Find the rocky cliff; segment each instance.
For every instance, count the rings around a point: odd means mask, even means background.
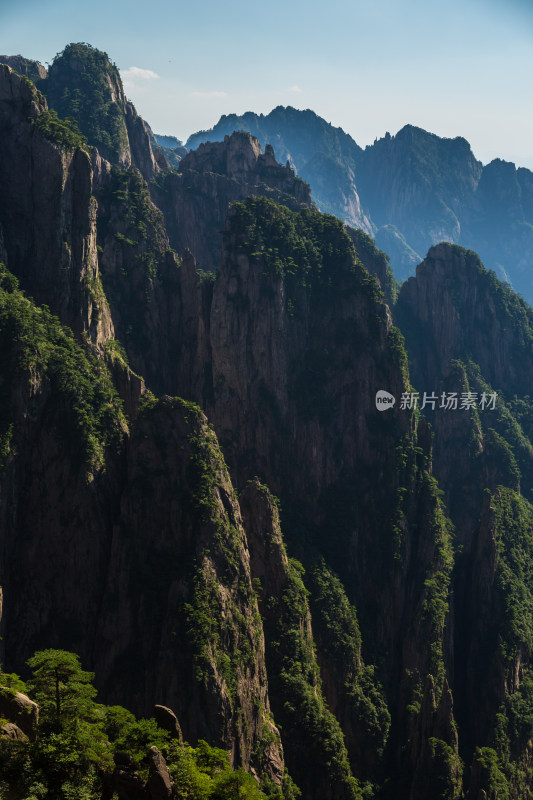
[[[118,68],[111,62],[106,54],[86,44],[71,44],[56,56],[50,67],[47,78],[39,83],[39,88],[46,94],[49,106],[57,112],[61,118],[74,118],[91,145],[97,147],[101,155],[110,162],[128,167],[134,164],[148,181],[159,171],[151,145],[148,127],[138,115],[133,105],[126,100]]]
[[[471,796],[475,796],[482,775],[486,791],[496,750],[509,780],[515,780],[515,792],[530,786],[528,744],[516,720],[528,705],[528,665],[531,649],[529,614],[524,610],[533,587],[527,568],[531,526],[532,457],[530,400],[533,376],[531,337],[533,317],[528,305],[482,266],[476,253],[445,244],[432,248],[416,273],[401,288],[396,309],[397,321],[405,332],[413,380],[423,401],[423,392],[450,395],[474,397],[472,408],[443,409],[427,406],[424,412],[434,429],[434,472],[442,487],[462,550],[457,562],[454,586],[456,616],[454,672],[454,692],[464,759],[474,759]],[[494,408],[483,407],[482,394],[497,396]]]
[[[18,276],[21,286],[39,302],[46,304],[79,335],[84,334],[100,349],[107,339],[113,338],[113,327],[106,300],[100,286],[96,237],[96,203],[93,196],[94,184],[90,153],[83,147],[65,146],[65,137],[73,134],[50,114],[44,98],[30,81],[18,75],[7,66],[0,65],[0,178],[2,189],[0,200],[0,225],[3,256],[9,267]]]
[[[502,483],[520,489],[530,499],[533,483],[530,415],[528,400],[532,393],[533,367],[531,348],[533,325],[533,316],[530,307],[484,267],[476,254],[456,246],[442,244],[431,249],[423,263],[418,266],[416,278],[411,278],[401,287],[396,310],[397,319],[406,336],[413,381],[420,392],[436,392],[440,400],[442,391],[472,392],[479,401],[483,392],[497,394],[498,400],[495,410],[474,409],[473,414],[459,408],[457,412],[438,410],[430,418],[436,432],[435,449],[435,467],[437,476],[449,493],[448,501],[454,517],[456,508],[462,508],[457,520],[462,539],[473,528],[481,510],[481,489]],[[457,443],[462,439],[468,443],[470,458],[458,466],[453,464]],[[478,506],[471,516],[465,515],[467,497],[471,503],[476,493]],[[506,458],[504,452],[508,444],[512,451]],[[473,491],[472,480],[479,485],[478,492]]]
[[[367,148],[357,170],[360,191],[378,228],[388,224],[396,225],[416,252],[425,252],[429,244],[445,240],[455,242],[461,239],[461,221],[481,176],[482,166],[474,157],[467,141],[461,138],[444,139],[407,124],[394,138],[388,135]]]
[[[279,784],[283,777],[283,754],[277,729],[271,722],[262,625],[252,584],[247,542],[238,502],[215,437],[198,407],[165,398],[141,416],[128,443],[126,470],[109,548],[94,646],[95,665],[107,695],[147,710],[154,701],[175,709],[187,739],[205,738],[230,752],[230,762],[254,768]],[[266,736],[267,740],[259,758],[254,752]],[[123,673],[135,652],[134,663]]]
[[[257,139],[247,134],[234,133],[219,143],[208,143],[189,153],[181,160],[178,173],[165,174],[152,190],[154,201],[163,211],[171,245],[180,253],[186,248],[191,251],[202,269],[218,270],[220,261],[221,234],[229,204],[251,195],[265,195],[294,207],[311,202],[309,186],[296,177],[292,168],[288,164],[284,167],[277,163],[272,146],[267,146],[263,154]]]
[[[5,64],[19,74],[27,77],[35,83],[46,78],[48,73],[44,66],[40,62],[27,59],[19,55],[15,56],[0,56],[0,64]]]

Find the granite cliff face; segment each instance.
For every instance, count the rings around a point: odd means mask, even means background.
[[[110,376],[102,366],[105,385],[86,386],[80,396],[93,398],[87,409],[75,393],[98,367],[72,339],[73,372],[66,374],[46,341],[64,342],[58,328],[48,321],[35,352],[46,354],[27,372],[15,349],[4,369],[10,391],[5,397],[3,518],[6,655],[19,670],[28,651],[41,643],[76,648],[95,669],[103,692],[144,711],[156,701],[176,709],[187,738],[207,737],[226,748],[234,761],[279,784],[283,779],[283,754],[275,723],[270,719],[269,680],[277,687],[275,708],[286,721],[289,767],[312,795],[358,797],[358,779],[376,780],[387,743],[406,782],[425,754],[422,745],[406,761],[399,748],[406,712],[386,698],[397,670],[408,693],[414,666],[421,675],[441,669],[422,640],[435,640],[414,630],[400,646],[404,629],[392,614],[369,644],[370,663],[392,647],[401,660],[384,672],[385,694],[358,652],[356,618],[346,611],[346,630],[354,639],[354,657],[334,674],[327,671],[327,621],[318,637],[325,654],[312,657],[314,635],[300,569],[288,563],[277,532],[267,594],[287,596],[264,628],[252,589],[246,530],[215,439],[196,409],[176,400],[149,401],[130,401],[130,421],[123,416]],[[393,561],[399,542],[393,517],[379,506],[399,488],[395,455],[403,437],[412,437],[410,416],[398,414],[386,425],[382,461],[372,461],[380,434],[364,421],[373,413],[374,380],[399,393],[405,380],[402,350],[376,283],[357,260],[352,243],[341,224],[289,198],[298,210],[256,197],[234,207],[227,222],[220,275],[203,288],[191,254],[184,254],[181,267],[169,251],[162,221],[137,173],[109,167],[95,152],[85,163],[99,203],[99,255],[111,312],[132,362],[138,353],[159,372],[159,385],[202,400],[219,433],[238,487],[259,472],[287,502],[288,530],[296,554],[302,547],[296,515],[308,521],[313,552],[324,554],[350,583],[350,600],[361,604],[362,641],[376,624],[376,610],[366,588],[376,578],[383,603],[391,609],[399,602],[409,617],[424,599],[423,573],[414,581],[422,594],[416,598],[390,590],[389,579],[402,581]],[[302,186],[245,137],[244,154],[282,186]],[[173,372],[164,352],[149,348],[165,330],[189,352],[187,361]],[[353,525],[369,532],[382,525],[382,546],[389,550],[389,567],[371,572],[372,535],[354,533]],[[413,479],[414,503],[406,516],[438,511],[433,489]],[[438,539],[417,554],[432,575],[441,569]],[[327,703],[338,710],[346,674],[354,680],[350,711],[338,720]],[[371,768],[362,765],[367,728],[384,753]],[[12,260],[10,239],[6,237],[7,258],[33,292],[26,259]],[[302,639],[275,646],[276,629],[300,631]],[[85,158],[84,152],[43,140],[63,158]],[[304,738],[317,754],[312,780],[306,775]],[[246,499],[250,532],[261,509],[260,497]],[[251,173],[238,148],[231,153],[230,169]],[[372,497],[371,485],[380,473],[387,487],[382,498]],[[6,273],[6,305],[22,302]],[[13,581],[22,562],[29,578],[20,592]],[[337,537],[321,548],[322,536],[332,524],[339,527]],[[292,713],[284,703],[298,684],[299,702]],[[148,305],[142,313],[136,309],[142,286]],[[121,352],[107,339],[108,362]],[[330,515],[335,506],[346,511],[344,523]],[[358,483],[358,510],[350,498],[354,481]],[[142,335],[128,336],[128,326],[140,323]],[[339,582],[336,601],[350,605]],[[81,424],[83,460],[74,430]],[[309,467],[296,475],[303,451]],[[442,612],[433,623],[440,632],[445,620]],[[434,710],[429,710],[427,731],[433,730]],[[362,702],[367,711],[366,723],[359,723]],[[11,328],[4,325],[7,355]],[[328,767],[328,747],[338,756]],[[314,571],[317,595],[323,585]],[[70,444],[61,457],[63,435]],[[319,690],[322,667],[326,691]],[[68,309],[54,308],[68,320]],[[406,537],[406,554],[414,546]]]
[[[110,304],[117,339],[124,344],[132,370],[145,377],[153,389],[175,393],[176,349],[179,341],[181,312],[181,272],[177,255],[171,249],[161,213],[152,203],[146,185],[137,169],[121,169],[114,166],[101,177],[97,193],[98,209],[98,249],[103,288]]]
[[[218,269],[220,261],[221,234],[229,204],[251,195],[265,195],[296,208],[300,204],[311,204],[310,189],[304,182],[297,178],[289,165],[283,167],[276,161],[272,147],[268,146],[263,154],[257,139],[247,134],[234,133],[222,142],[202,144],[198,149],[187,154],[180,162],[178,174],[170,173],[164,176],[152,190],[154,201],[163,211],[171,245],[180,253],[187,248],[194,254],[200,268],[213,271]]]
[[[443,139],[411,126],[406,126],[394,137],[385,137],[366,149],[356,174],[361,195],[373,221],[380,229],[376,235],[379,245],[386,249],[388,225],[394,226],[409,248],[422,255],[432,245],[444,240],[478,251],[486,266],[496,270],[499,277],[511,283],[514,289],[531,301],[533,293],[527,265],[531,262],[532,242],[530,191],[532,176],[530,171],[498,159],[484,166],[475,159],[467,142],[463,138]],[[414,272],[412,260],[409,268],[408,252],[399,239],[390,252],[398,278],[403,279]]]
[[[107,695],[148,711],[155,701],[175,709],[187,739],[207,738],[229,752],[231,762],[253,768],[280,783],[283,777],[283,754],[277,729],[269,719],[270,711],[262,625],[252,584],[247,541],[236,496],[215,437],[198,408],[166,397],[140,418],[128,443],[126,472],[109,548],[97,630],[94,643],[95,665]],[[267,729],[270,749],[259,757],[254,754]],[[123,670],[135,651],[135,664]]]
[[[0,56],[0,64],[5,64],[20,75],[24,75],[35,83],[46,78],[48,73],[44,66],[38,62],[27,59],[19,55],[17,56]]]
[[[230,202],[260,193],[296,208],[310,203],[308,186],[295,177],[292,169],[282,167],[276,162],[271,148],[263,155],[256,140],[245,134],[235,134],[222,143],[204,146],[183,160],[180,173],[168,172],[150,186],[153,203],[146,185],[135,170],[125,171],[115,167],[98,182],[100,264],[104,289],[111,305],[117,336],[125,345],[132,368],[144,376],[155,390],[197,399],[210,395],[212,382],[210,343],[208,335],[214,275],[196,271],[198,266],[218,269],[223,225]],[[184,254],[181,262],[175,251]]]
[[[101,155],[110,162],[126,167],[133,165],[137,167],[146,180],[150,180],[160,171],[152,149],[148,127],[138,115],[133,105],[126,99],[118,70],[105,54],[85,44],[70,44],[55,58],[45,79],[39,82],[39,88],[46,94],[49,106],[62,117],[75,119],[90,144],[98,148]]]
[[[105,297],[100,289],[96,243],[96,204],[93,197],[94,184],[90,153],[80,148],[67,150],[53,141],[54,136],[45,130],[48,113],[45,99],[28,80],[17,75],[8,66],[0,65],[0,180],[3,186],[0,201],[0,225],[3,257],[9,267],[18,277],[22,287],[40,303],[46,304],[79,335],[84,334],[100,349],[107,339],[113,338],[113,326]]]
[[[4,66],[1,75],[2,148],[0,162],[4,190],[2,200],[3,255],[35,303],[47,303],[75,335],[17,290],[17,279],[2,267],[1,487],[3,619],[4,645],[10,661],[20,671],[31,647],[56,645],[74,648],[101,673],[101,686],[140,710],[149,711],[156,699],[179,710],[188,738],[204,737],[227,749],[232,760],[279,785],[284,775],[283,754],[277,730],[270,717],[262,628],[250,579],[246,541],[237,501],[215,440],[199,410],[167,399],[158,410],[145,411],[131,430],[108,369],[90,353],[106,358],[131,419],[138,416],[143,382],[129,371],[115,338],[111,315],[125,307],[116,302],[111,313],[99,278],[98,255],[109,270],[134,269],[136,260],[106,253],[111,225],[119,246],[134,226],[144,222],[143,235],[163,257],[162,270],[178,272],[178,266],[157,226],[158,216],[145,191],[133,205],[140,216],[123,217],[104,199],[125,186],[113,184],[115,173],[98,154],[57,141],[58,127],[39,129],[39,119],[49,120],[46,103],[31,84]],[[146,658],[161,668],[150,668],[145,686],[134,679],[142,669],[129,671],[131,682],[122,682],[124,665],[136,648],[139,621],[150,618],[155,641],[147,643]],[[128,194],[139,193],[142,180],[138,172],[126,174],[126,195],[115,198],[117,208],[128,208]],[[143,507],[153,529],[168,532],[159,542],[149,534],[151,557],[145,555],[146,532]],[[159,481],[160,499],[145,497],[146,486],[160,473],[168,475],[168,486]],[[129,595],[142,570],[145,577],[135,616]],[[97,249],[95,191],[101,199],[100,254]],[[140,268],[150,274],[146,247],[139,248]],[[146,440],[169,443],[151,455],[145,448]],[[166,501],[173,493],[185,516],[178,519],[175,504]],[[28,579],[18,591],[16,577],[23,569]],[[157,520],[153,512],[159,503],[166,517]],[[139,525],[138,550],[135,546],[134,525]],[[213,543],[220,553],[206,556]],[[183,626],[177,632],[176,610]],[[41,532],[32,543],[31,530]]]
[[[434,472],[446,494],[446,501],[462,551],[457,560],[454,589],[457,622],[455,626],[454,690],[459,728],[463,735],[464,758],[474,759],[471,796],[475,796],[476,781],[489,774],[480,767],[486,756],[474,749],[496,747],[504,766],[514,762],[521,776],[516,785],[530,787],[528,745],[522,729],[513,728],[517,706],[528,692],[528,666],[532,644],[529,616],[524,607],[533,588],[526,565],[529,555],[532,519],[533,456],[530,400],[533,377],[531,353],[533,316],[530,307],[482,265],[476,254],[444,243],[431,249],[415,275],[402,286],[395,315],[406,336],[413,381],[419,391],[435,392],[440,399],[442,392],[474,393],[477,409],[424,411],[434,429]],[[498,395],[494,410],[480,405],[482,393]],[[521,626],[509,621],[516,614],[523,616]]]
[[[456,246],[442,244],[431,249],[423,263],[417,269],[417,278],[410,278],[401,288],[395,314],[407,338],[413,382],[420,391],[435,392],[440,396],[442,391],[473,392],[480,398],[482,392],[499,394],[496,411],[472,415],[465,411],[436,413],[430,420],[435,429],[435,471],[443,486],[455,488],[461,495],[461,501],[450,494],[448,501],[454,516],[454,508],[462,508],[457,524],[467,538],[467,529],[472,530],[481,511],[481,489],[494,488],[501,483],[518,488],[530,500],[533,482],[528,401],[532,391],[533,365],[531,349],[533,321],[531,308],[485,269],[476,254]],[[468,442],[475,469],[468,460],[458,470],[465,470],[459,477],[453,464],[456,444],[461,438]],[[503,437],[512,449],[516,463],[515,478],[511,476],[509,460],[495,455],[500,445],[491,430]],[[479,484],[477,506],[471,517],[465,514],[465,499],[475,497],[471,480]]]

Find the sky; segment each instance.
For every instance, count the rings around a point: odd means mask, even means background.
[[[121,70],[127,94],[156,133],[174,135],[183,140],[195,131],[212,127],[222,114],[252,112],[267,113],[278,104],[310,109],[347,132],[363,147],[388,132],[394,134],[407,123],[446,137],[465,136],[478,159],[486,163],[497,157],[533,169],[533,3],[529,0],[306,0],[271,0],[267,3],[247,0],[204,0],[198,3],[165,0],[0,0],[0,54],[21,54],[47,64],[67,43],[85,41],[106,52]]]

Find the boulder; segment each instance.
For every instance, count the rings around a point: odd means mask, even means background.
[[[183,737],[180,725],[176,715],[170,708],[162,705],[155,705],[153,715],[158,726],[169,733],[172,738],[180,739],[178,740],[183,744]]]
[[[136,769],[136,765],[132,757],[125,753],[120,753],[114,754],[115,768],[112,777],[112,790],[118,796],[119,800],[148,800],[149,796],[142,779]]]
[[[23,742],[29,742],[28,738],[24,732],[14,723],[5,723],[0,728],[0,737]]]
[[[0,718],[4,718],[15,724],[28,737],[30,741],[34,741],[37,737],[37,731],[39,716],[39,706],[22,693],[14,693],[11,689],[4,687],[0,687]]]
[[[151,746],[148,757],[150,768],[149,776],[147,784],[147,789],[151,800],[170,800],[173,795],[173,785],[166,761],[156,746]]]

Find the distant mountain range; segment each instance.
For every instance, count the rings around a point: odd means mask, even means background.
[[[79,45],[70,45],[47,73],[43,65],[20,56],[0,56],[0,60],[36,82],[60,116],[77,118],[80,128],[105,157],[123,163],[129,140],[132,159],[147,179],[154,175],[153,161],[159,157],[178,172],[184,155],[206,141],[220,141],[235,131],[247,131],[257,138],[263,149],[270,143],[279,162],[289,162],[301,178],[310,184],[315,206],[374,237],[377,246],[388,254],[393,272],[400,282],[412,275],[430,247],[444,240],[477,251],[485,265],[533,304],[533,172],[497,158],[485,166],[475,158],[465,138],[445,139],[408,124],[394,136],[388,134],[363,149],[341,128],[334,126],[310,110],[279,106],[266,115],[252,113],[223,115],[213,128],[192,134],[184,145],[176,136],[155,134],[125,99],[116,67],[95,49],[81,58]],[[90,109],[79,106],[80,98],[90,93]],[[147,160],[145,138],[148,134],[154,153]],[[84,64],[82,71],[71,70],[73,58]],[[107,80],[114,87],[106,100]],[[208,267],[218,269],[218,263]]]
[[[196,148],[201,142],[218,141],[236,130],[250,131],[264,147],[268,143],[273,145],[278,160],[289,160],[299,175],[311,185],[313,199],[320,210],[333,214],[352,226],[361,228],[374,237],[378,246],[388,252],[396,278],[401,281],[410,276],[430,246],[442,241],[452,242],[477,251],[485,264],[529,301],[533,303],[533,172],[497,158],[485,167],[475,158],[468,142],[463,138],[445,139],[410,125],[405,126],[394,137],[389,134],[363,149],[340,128],[334,127],[311,111],[279,106],[268,114],[224,115],[212,129],[193,134],[186,143],[187,148]]]

